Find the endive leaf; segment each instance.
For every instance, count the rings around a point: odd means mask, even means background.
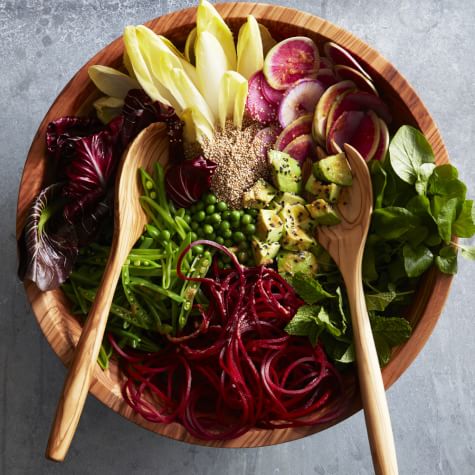
[[[129,57],[126,49],[124,47],[123,58],[123,64],[127,70],[128,73],[131,78],[136,79],[136,76],[134,71]]]
[[[241,128],[243,119],[247,95],[248,89],[248,81],[241,75],[234,71],[227,71],[223,76],[221,82],[219,96],[219,121],[222,128],[224,128],[226,120],[231,118],[236,127]]]
[[[255,18],[251,15],[248,15],[246,24],[245,22],[240,29],[238,36],[237,49],[237,71],[248,80],[255,72],[262,70],[264,62],[263,46],[259,26]]]
[[[99,65],[93,65],[88,70],[89,77],[100,91],[106,95],[114,98],[123,99],[125,98],[129,90],[141,88],[138,82],[127,75],[111,67]]]
[[[176,103],[169,91],[160,84],[155,81],[143,56],[140,48],[135,26],[127,26],[124,31],[124,43],[128,58],[138,81],[149,97],[156,101],[162,102],[166,105],[174,107]]]
[[[226,70],[236,70],[236,50],[233,35],[231,31],[220,15],[211,3],[206,0],[201,0],[197,10],[197,31],[198,35],[203,32],[207,32],[214,36],[221,45],[225,53],[228,62]]]
[[[197,142],[201,143],[205,140],[213,140],[214,128],[196,108],[185,109],[180,119],[184,122],[184,138],[187,142],[192,143]]]
[[[259,23],[259,27],[261,35],[264,57],[268,52],[277,42],[272,36],[267,28],[263,25]]]
[[[222,76],[228,70],[227,65],[226,55],[221,45],[215,36],[207,32],[198,32],[195,48],[196,62],[196,69],[198,74],[199,84],[199,88],[206,101],[215,117],[219,115],[218,104],[219,102],[218,97]]]
[[[120,99],[116,97],[112,97],[106,96],[107,97],[102,97],[95,101],[93,105],[96,110],[97,117],[105,124],[107,124],[116,117],[121,114],[124,103],[124,99]]]
[[[197,33],[197,29],[196,27],[191,30],[191,31],[188,36],[185,44],[184,53],[186,58],[191,64],[195,64],[195,53],[194,51]]]
[[[149,53],[149,60],[152,62],[159,61],[158,57],[163,54],[171,55],[173,67],[182,67],[195,85],[198,85],[197,73],[195,67],[188,62],[180,51],[175,46],[172,42],[162,35],[158,35],[148,28],[142,25],[137,27],[137,33],[141,47],[144,45]]]

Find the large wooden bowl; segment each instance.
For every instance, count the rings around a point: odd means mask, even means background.
[[[247,15],[252,14],[270,29],[276,39],[297,35],[309,36],[319,44],[329,40],[339,43],[359,59],[373,78],[379,91],[390,107],[394,118],[393,128],[403,124],[411,124],[421,129],[429,141],[435,153],[437,163],[448,163],[448,156],[438,130],[425,107],[412,88],[396,69],[372,48],[348,32],[320,18],[292,9],[262,4],[242,3],[229,3],[216,6],[235,32],[244,21]],[[101,51],[79,70],[57,98],[44,118],[34,139],[26,161],[19,192],[17,216],[17,237],[21,233],[29,205],[39,191],[48,171],[45,154],[45,132],[48,123],[61,116],[78,114],[87,109],[96,90],[88,77],[87,71],[89,66],[97,64],[121,67],[123,48],[121,37]],[[112,362],[110,370],[102,372],[97,365],[91,389],[92,394],[105,404],[128,419],[150,430],[172,438],[197,444],[227,447],[263,446],[298,439],[327,427],[306,427],[294,429],[266,430],[254,430],[234,440],[221,442],[205,442],[192,437],[179,424],[163,425],[149,423],[134,413],[121,397],[120,389],[121,375],[116,364]],[[418,291],[413,305],[407,316],[414,328],[412,336],[406,344],[395,350],[391,361],[383,370],[385,387],[392,385],[412,362],[424,345],[436,324],[449,290],[451,278],[432,270],[425,277]],[[50,345],[65,364],[69,363],[81,331],[80,325],[70,312],[68,300],[61,291],[40,292],[33,283],[26,283],[25,288],[39,324]],[[165,35],[178,44],[182,44],[195,23],[196,9],[191,8],[150,21],[147,25],[156,32]],[[357,391],[353,391],[355,395],[351,407],[342,419],[362,408]],[[354,387],[354,378],[348,378],[348,383]]]

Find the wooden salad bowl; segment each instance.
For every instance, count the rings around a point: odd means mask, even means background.
[[[292,9],[271,5],[248,3],[225,3],[216,7],[235,33],[250,13],[266,26],[277,40],[290,36],[302,35],[310,37],[320,45],[327,40],[334,41],[345,48],[359,60],[372,77],[378,90],[389,106],[393,116],[392,133],[402,124],[410,124],[420,129],[431,144],[438,164],[448,163],[448,154],[438,130],[422,101],[400,73],[376,51],[350,33],[318,17]],[[118,68],[122,68],[123,40],[118,38],[98,53],[76,73],[57,98],[44,118],[33,140],[25,165],[19,191],[17,215],[17,238],[21,233],[30,204],[48,178],[49,173],[46,156],[45,134],[48,122],[62,116],[83,114],[90,111],[92,100],[97,97],[97,92],[87,73],[89,67],[96,64],[107,65]],[[171,438],[196,444],[220,447],[255,447],[275,444],[293,440],[312,434],[338,422],[322,426],[269,430],[255,429],[236,439],[227,441],[205,441],[192,437],[179,423],[165,425],[150,423],[134,412],[123,400],[120,389],[122,378],[118,365],[113,359],[108,370],[103,372],[97,364],[90,392],[106,405],[128,419],[150,430]],[[417,292],[413,303],[406,316],[413,326],[412,336],[405,344],[394,350],[391,361],[382,371],[385,387],[390,387],[410,365],[422,348],[434,329],[448,294],[452,278],[437,271],[433,268],[425,276]],[[70,304],[61,290],[43,292],[30,282],[25,282],[25,289],[37,320],[50,345],[65,365],[69,364],[81,331],[80,322],[70,313]],[[164,35],[179,45],[183,45],[196,20],[196,8],[190,8],[155,19],[145,24],[158,33]],[[362,408],[354,376],[349,375],[346,379],[352,400],[348,410],[339,420],[348,417]]]

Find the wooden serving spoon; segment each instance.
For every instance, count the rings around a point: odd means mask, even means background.
[[[71,363],[58,404],[47,447],[46,456],[55,461],[63,461],[66,455],[78,424],[89,389],[103,337],[114,294],[123,264],[132,248],[142,233],[147,220],[139,201],[142,192],[139,185],[138,174],[139,166],[151,171],[152,165],[157,161],[164,163],[168,160],[168,140],[166,127],[162,122],[151,125],[140,133],[125,153],[121,161],[117,174],[115,190],[114,221],[114,232],[112,246],[99,289],[84,326]]]
[[[340,269],[345,283],[350,307],[359,383],[374,466],[377,475],[397,475],[398,471],[395,447],[388,407],[380,368],[365,301],[362,279],[362,263],[364,248],[369,227],[373,200],[372,186],[369,171],[366,163],[359,153],[351,146],[345,144],[345,151],[353,173],[353,186],[344,189],[338,210],[342,220],[340,224],[333,226],[321,226],[317,228],[317,240],[329,253]]]

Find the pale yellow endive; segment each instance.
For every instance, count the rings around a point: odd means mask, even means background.
[[[255,72],[262,70],[264,62],[263,46],[260,29],[255,17],[249,15],[246,22],[241,27],[238,35],[237,48],[237,71],[248,80]]]
[[[113,97],[101,97],[94,102],[93,105],[96,111],[98,118],[105,124],[109,123],[114,118],[121,114],[124,104],[124,100],[119,98]]]
[[[184,139],[189,143],[197,142],[201,143],[205,140],[212,140],[214,135],[214,128],[206,119],[197,108],[193,107],[185,110],[180,118],[184,123]]]
[[[242,125],[248,89],[248,81],[241,75],[234,71],[228,71],[222,76],[219,92],[219,122],[221,127],[224,128],[226,120],[231,119],[233,120],[233,124],[240,129]]]
[[[108,96],[115,98],[124,99],[126,96],[129,90],[140,88],[139,84],[136,80],[125,74],[111,67],[99,65],[93,65],[87,70],[90,78],[99,90]]]
[[[190,32],[187,37],[184,49],[184,53],[186,58],[190,63],[194,65],[195,63],[195,53],[194,51],[197,33],[197,29],[195,26]]]

